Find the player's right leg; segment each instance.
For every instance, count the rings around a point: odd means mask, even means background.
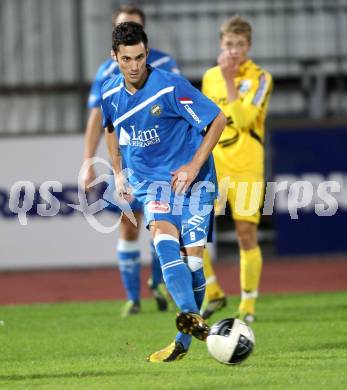
[[[148,286],[150,289],[152,294],[156,301],[157,305],[159,311],[167,311],[168,309],[169,302],[173,302],[169,294],[165,285],[161,268],[160,261],[155,249],[153,242],[151,242],[151,276],[147,282]]]

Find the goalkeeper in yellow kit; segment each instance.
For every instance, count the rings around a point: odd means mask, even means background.
[[[272,76],[253,62],[248,56],[252,39],[252,30],[248,21],[237,15],[222,24],[220,32],[221,52],[218,58],[218,65],[208,70],[203,77],[202,92],[212,100],[220,107],[227,118],[227,124],[218,143],[213,151],[220,189],[220,198],[216,208],[216,214],[223,212],[226,200],[230,204],[235,225],[240,252],[240,268],[241,300],[238,310],[238,317],[248,322],[254,322],[255,307],[262,267],[262,256],[257,237],[257,228],[260,218],[260,207],[262,202],[264,187],[264,123],[272,87]],[[211,264],[207,262],[205,269],[206,280],[213,280],[207,287],[206,293],[207,307],[206,312],[201,313],[206,319],[215,311],[209,309],[209,303],[223,302],[224,294],[216,282]],[[218,305],[214,305],[218,311]]]

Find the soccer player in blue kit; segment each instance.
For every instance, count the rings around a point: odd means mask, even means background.
[[[140,254],[140,245],[138,239],[143,211],[143,207],[141,203],[135,199],[130,204],[137,222],[137,226],[134,226],[126,216],[123,216],[120,223],[120,234],[117,246],[117,255],[119,262],[119,268],[124,286],[127,293],[128,300],[122,311],[123,316],[137,314],[140,310],[140,273],[141,269]],[[101,101],[101,88],[103,83],[111,77],[119,74],[119,70],[118,63],[110,57],[99,67],[94,81],[92,85],[88,101],[88,107],[90,111],[85,134],[84,161],[94,157],[100,138],[100,131],[102,127],[102,116],[100,107]],[[160,264],[153,246],[152,247],[152,274],[149,283],[152,293],[156,300],[160,311],[166,310],[168,305],[167,293],[163,287],[162,273],[160,268]],[[123,5],[116,10],[112,15],[112,26],[114,27],[119,23],[131,21],[144,25],[145,23],[145,15],[141,9],[134,5]],[[147,61],[151,66],[160,68],[175,73],[179,73],[178,67],[174,59],[166,53],[150,48]],[[92,164],[85,172],[84,183],[86,189],[96,178],[95,172]],[[112,185],[108,190],[108,195],[113,192]],[[113,206],[114,211],[119,211],[118,206]],[[112,195],[107,198],[112,201]]]
[[[174,340],[169,346],[148,356],[149,362],[165,362],[178,360],[186,354],[193,336],[201,340],[206,340],[209,328],[199,313],[205,290],[202,255],[213,213],[213,203],[217,194],[217,187],[212,152],[226,124],[225,116],[215,104],[203,95],[181,76],[147,66],[148,46],[147,37],[141,25],[133,22],[126,22],[114,28],[112,36],[112,48],[121,73],[105,82],[102,88],[102,98],[103,124],[109,153],[115,173],[117,192],[126,199],[132,194],[144,204],[144,214],[156,248],[166,285],[180,311],[176,319],[176,326],[179,331]],[[128,169],[122,171],[122,160]]]

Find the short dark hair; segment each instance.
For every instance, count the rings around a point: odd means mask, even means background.
[[[118,25],[113,29],[112,34],[112,48],[117,54],[120,45],[131,46],[136,45],[142,42],[147,49],[148,44],[148,39],[146,34],[143,29],[142,25],[138,23],[134,22],[125,22]]]
[[[112,26],[115,27],[116,25],[116,21],[119,15],[119,14],[123,13],[131,15],[137,15],[141,18],[142,22],[142,25],[145,26],[145,24],[146,18],[144,12],[137,5],[133,4],[129,4],[121,6],[120,6],[117,10],[112,13]]]

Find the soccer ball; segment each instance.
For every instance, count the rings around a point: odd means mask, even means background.
[[[245,323],[237,319],[231,318],[227,318],[216,323],[212,326],[206,341],[207,343],[207,348],[210,354],[220,363],[233,365],[234,364],[238,364],[245,360],[252,352],[255,344],[255,338],[252,329]]]

